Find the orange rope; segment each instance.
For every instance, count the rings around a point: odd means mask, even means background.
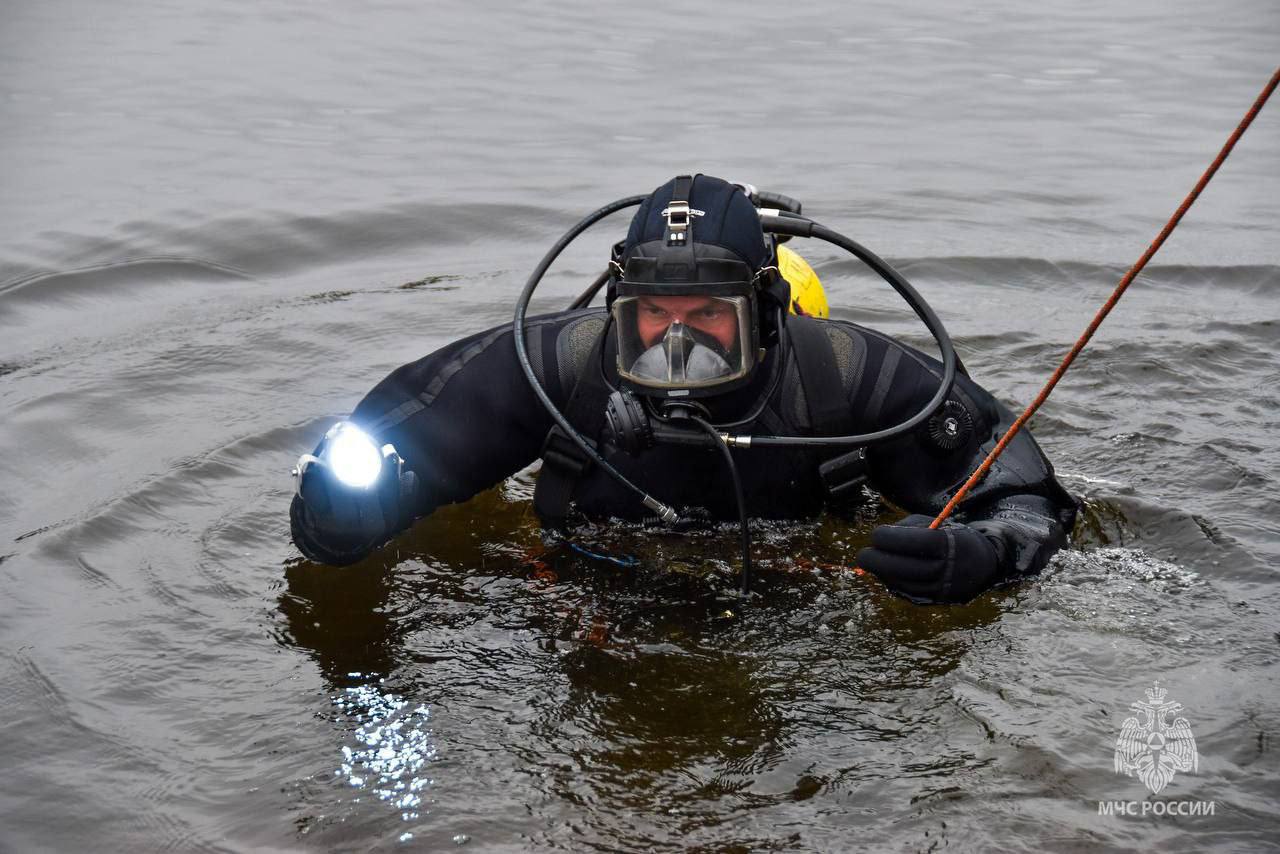
[[[973,486],[979,482],[1012,439],[1044,402],[1131,283],[1163,244],[1220,167],[1280,82],[1280,70],[1278,68],[1212,163],[1140,259],[1125,275],[1034,400],[1012,425],[978,468],[959,489],[929,526],[934,530],[943,523]]]

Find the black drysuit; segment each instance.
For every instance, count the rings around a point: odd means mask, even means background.
[[[394,528],[448,503],[463,501],[535,461],[553,424],[518,366],[510,326],[504,325],[454,343],[392,372],[361,401],[350,418],[381,442],[392,442],[419,481],[409,509],[371,540],[353,542],[326,528],[325,520],[296,496],[291,513],[295,543],[309,559],[332,564],[351,563],[398,532]],[[755,421],[731,432],[782,435],[841,435],[872,432],[904,421],[934,395],[942,371],[938,362],[881,334],[849,322],[792,318],[787,323],[818,324],[839,367],[840,387],[820,390],[826,410],[844,412],[843,423],[816,425],[805,389],[815,385],[800,376],[800,360],[772,348],[750,385],[708,402],[718,423],[756,412],[765,394],[772,392]],[[898,506],[915,513],[935,514],[979,463],[1012,420],[1012,414],[966,376],[958,375],[943,415],[950,417],[949,431],[939,431],[937,418],[903,437],[867,448],[862,468],[867,485]],[[1024,429],[962,504],[954,518],[977,528],[997,545],[1000,566],[996,581],[1038,571],[1064,542],[1077,510],[1074,499],[1055,481],[1052,466]],[[703,508],[714,519],[738,518],[729,472],[715,448],[660,444],[633,458],[602,441],[603,416],[574,425],[598,442],[607,459],[644,491],[676,508]],[[584,309],[529,319],[527,340],[531,363],[551,398],[564,410],[580,379],[587,376],[586,393],[617,381],[612,328],[601,309]],[[828,501],[830,484],[818,472],[821,463],[850,453],[848,448],[735,448],[749,514],[760,519],[814,517]],[[640,519],[649,513],[632,494],[595,466],[588,466],[573,487],[573,506],[587,517]],[[603,413],[602,398],[587,407],[594,414]]]

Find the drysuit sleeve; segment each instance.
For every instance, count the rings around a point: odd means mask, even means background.
[[[1053,467],[1026,428],[1018,434],[957,509],[952,519],[982,533],[995,549],[996,572],[982,579],[957,579],[948,589],[976,591],[999,581],[1038,572],[1065,542],[1077,510],[1077,502],[1055,479]],[[907,436],[867,449],[869,481],[886,499],[912,513],[934,517],[983,460],[1015,419],[1013,413],[967,376],[958,374],[949,398],[935,415]],[[902,422],[923,407],[936,392],[942,373],[941,363],[887,337],[859,328],[866,354],[861,381],[852,390],[851,403],[864,431],[878,430]],[[965,566],[955,566],[955,573],[965,573]]]
[[[305,488],[292,500],[291,524],[294,542],[308,559],[340,566],[359,560],[416,520],[444,504],[464,501],[535,461],[552,423],[548,413],[536,397],[518,363],[510,325],[504,325],[461,340],[397,369],[376,385],[356,407],[349,419],[372,435],[379,445],[391,442],[404,460],[404,468],[416,474],[416,486],[402,500],[408,505],[393,513],[373,514],[376,520],[356,539],[349,532],[352,526],[326,515],[320,501],[304,500]],[[530,357],[541,382],[556,403],[563,405],[565,394],[556,369],[555,343],[558,330],[575,312],[529,319],[527,330]]]

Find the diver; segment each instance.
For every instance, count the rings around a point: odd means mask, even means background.
[[[546,255],[517,305],[516,322],[472,335],[391,372],[298,465],[291,517],[293,540],[307,558],[331,565],[353,564],[441,505],[464,501],[541,458],[533,505],[544,526],[563,531],[579,519],[740,521],[744,542],[744,585],[749,551],[747,518],[811,519],[829,505],[883,498],[911,514],[895,524],[878,526],[856,561],[898,594],[917,602],[965,602],[994,585],[1037,573],[1065,542],[1078,507],[1031,436],[1022,431],[946,523],[934,531],[927,525],[1014,419],[1012,413],[967,376],[935,315],[898,273],[860,245],[807,219],[795,201],[705,175],[681,175],[646,195],[623,200],[588,217]],[[902,294],[934,333],[944,353],[941,361],[852,322],[825,319],[825,302],[806,313],[787,268],[809,269],[783,242],[793,236],[822,237],[857,254]],[[568,310],[537,317],[523,315],[533,288],[559,251],[590,224],[632,203],[639,205],[624,241],[615,244],[607,272]],[[606,307],[589,308],[591,296],[604,287]]]

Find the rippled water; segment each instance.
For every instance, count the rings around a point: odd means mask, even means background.
[[[532,4],[485,12],[464,4],[52,2],[6,8],[0,40],[0,719],[0,846],[17,850],[482,848],[486,849],[1262,849],[1279,839],[1277,521],[1280,222],[1280,106],[1273,103],[1035,421],[1036,435],[1089,511],[1044,577],[955,608],[917,608],[846,568],[876,519],[857,517],[760,532],[763,600],[747,609],[714,598],[732,568],[732,530],[679,536],[625,530],[590,533],[595,548],[641,558],[635,571],[542,546],[530,506],[531,473],[428,519],[373,560],[340,572],[303,563],[287,539],[288,467],[385,372],[463,334],[509,320],[512,300],[545,246],[584,211],[692,168],[781,191],[898,264],[945,318],[974,377],[1011,405],[1026,401],[1208,162],[1276,65],[1280,12],[1273,2],[988,4],[960,7]],[[1111,767],[1120,722],[1156,679],[1184,706],[1199,747],[1199,766],[1157,796]],[[840,315],[927,344],[906,313],[861,268],[819,247],[806,247]],[[543,308],[564,304],[599,268],[621,220],[568,254],[547,282]],[[1098,801],[1213,801],[1213,816],[1099,816]]]

